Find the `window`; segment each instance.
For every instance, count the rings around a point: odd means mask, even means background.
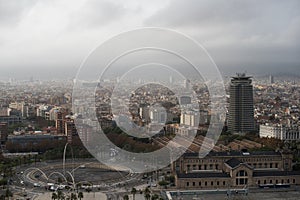
[[[293,184],[297,183],[296,182],[294,178],[293,180]]]
[[[186,186],[189,187],[189,182],[186,182]]]
[[[219,181],[217,181],[217,186],[219,186]]]
[[[224,182],[226,181],[223,181],[223,185],[224,187],[226,183]]]
[[[276,180],[276,184],[278,184],[278,180]]]
[[[193,182],[193,186],[195,186],[195,182]]]
[[[245,183],[245,179],[239,179],[239,184],[236,185],[244,185]]]
[[[272,180],[270,180],[270,184],[272,184]]]
[[[235,176],[240,177],[248,176],[246,171],[242,170],[236,173],[238,174]]]
[[[212,180],[211,182],[211,186],[213,186],[214,185]]]
[[[236,177],[236,185],[246,185],[248,182],[248,175],[246,171],[245,170],[241,170],[237,172]]]
[[[220,169],[219,168],[219,165],[217,163],[216,165],[216,170]]]
[[[278,163],[275,163],[275,168],[278,168]]]
[[[205,180],[205,186],[207,186],[207,182]]]
[[[258,180],[258,184],[259,186],[261,182],[259,181],[261,180]]]
[[[201,186],[201,180],[199,183],[199,186]]]
[[[270,168],[273,168],[273,163],[270,163]]]
[[[264,182],[265,185],[267,183],[265,179]]]
[[[190,171],[190,165],[187,165],[187,170]]]
[[[198,168],[198,170],[201,170],[201,165],[199,165]]]

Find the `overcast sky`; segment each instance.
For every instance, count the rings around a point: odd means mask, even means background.
[[[73,1],[69,0],[0,0],[0,80],[7,79],[11,77],[19,79],[40,78],[51,78],[74,77],[81,63],[94,48],[114,35],[124,31],[142,27],[163,27],[177,30],[194,38],[206,48],[219,67],[223,74],[231,74],[237,71],[247,71],[252,74],[270,74],[283,73],[300,74],[300,1],[296,0],[200,0],[80,0]]]

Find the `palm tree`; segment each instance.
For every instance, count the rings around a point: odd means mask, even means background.
[[[77,200],[77,195],[75,193],[71,193],[71,198],[69,199],[73,200]]]
[[[144,195],[146,199],[146,200],[150,200],[151,195],[148,193]]]
[[[58,191],[57,194],[57,199],[65,199],[64,195],[62,191]]]
[[[54,200],[58,199],[58,198],[57,194],[53,192],[52,195],[52,200]]]
[[[151,196],[150,194],[151,192],[148,187],[146,189],[145,187],[144,193],[144,197],[147,199],[145,200],[150,200]]]
[[[144,194],[150,194],[151,192],[149,188],[147,186],[144,191]]]
[[[135,196],[137,192],[136,188],[133,187],[131,191],[131,193],[133,196],[133,200],[135,200]]]
[[[123,200],[129,200],[129,196],[128,195],[124,195],[123,198]]]
[[[83,192],[79,192],[78,195],[79,200],[81,200],[83,197]]]
[[[159,199],[159,196],[157,194],[153,194],[155,195],[152,195],[151,200],[155,200]]]

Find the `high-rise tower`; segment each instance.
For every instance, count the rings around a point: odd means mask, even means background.
[[[269,83],[272,84],[274,83],[274,78],[271,74],[269,77]]]
[[[228,126],[229,131],[233,133],[246,134],[244,133],[250,132],[254,130],[254,120],[253,97],[253,89],[251,77],[246,76],[243,72],[243,74],[239,74],[231,79],[230,88],[230,98]]]

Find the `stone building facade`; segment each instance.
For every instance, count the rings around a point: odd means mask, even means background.
[[[197,153],[186,153],[172,165],[175,174],[176,186],[180,189],[203,189],[232,188],[257,187],[260,186],[293,185],[300,184],[300,172],[292,171],[292,155],[288,153],[272,152],[244,152],[233,151],[229,152],[213,152],[201,159]]]

